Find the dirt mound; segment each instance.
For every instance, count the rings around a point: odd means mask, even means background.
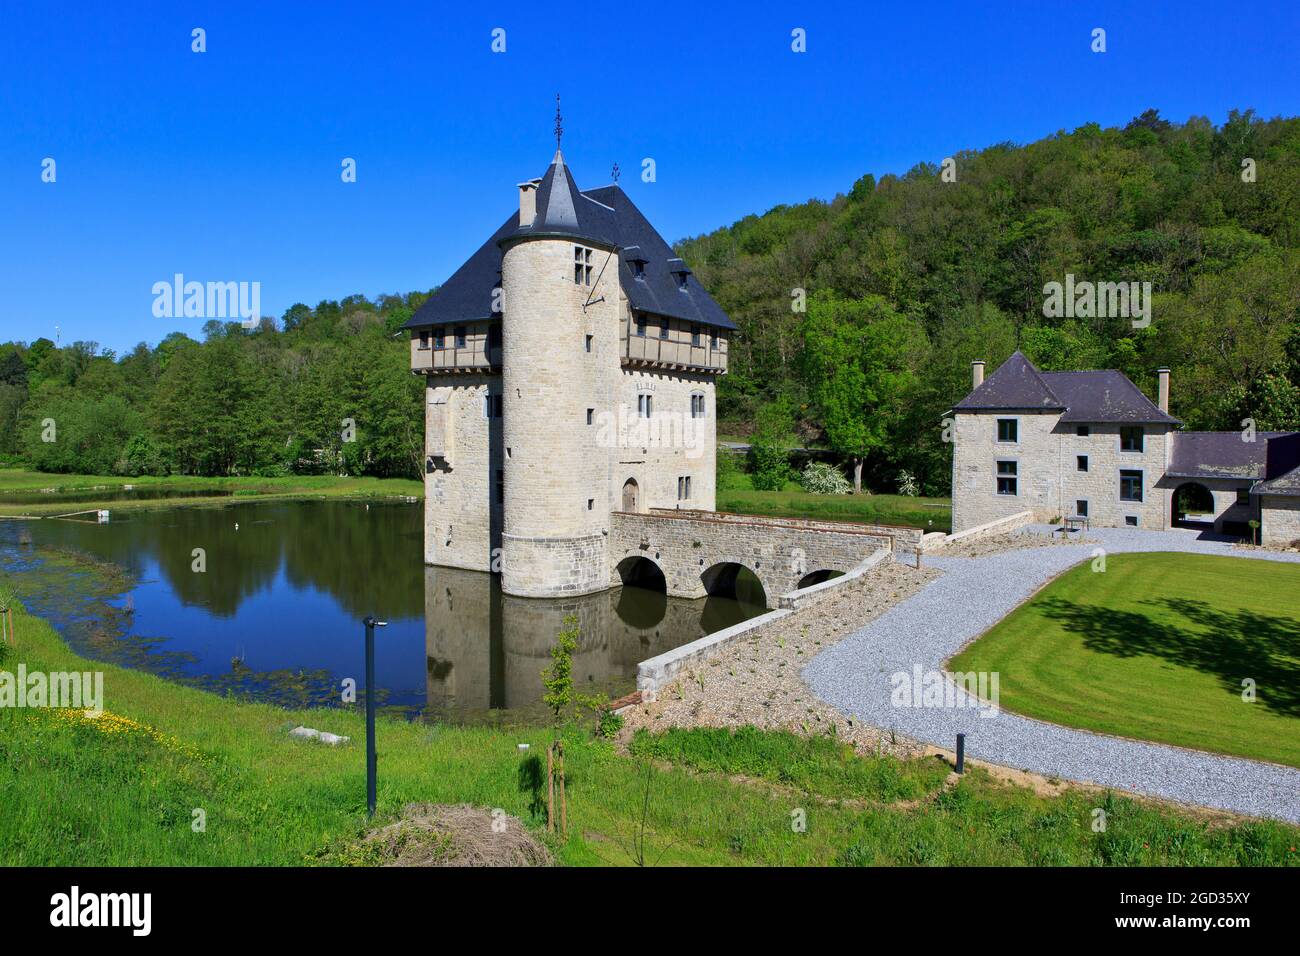
[[[466,804],[455,805],[407,804],[399,820],[371,831],[363,838],[360,848],[365,858],[376,865],[410,867],[425,866],[549,866],[552,862],[550,853],[515,817]]]

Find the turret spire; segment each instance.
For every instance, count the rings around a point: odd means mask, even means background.
[[[557,153],[559,152],[563,130],[562,123],[562,118],[560,106],[560,94],[557,92],[556,100],[555,135],[557,143]]]

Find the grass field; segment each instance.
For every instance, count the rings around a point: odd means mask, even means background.
[[[1064,574],[949,662],[951,671],[999,671],[1001,706],[1022,714],[1065,725],[1300,767],[1300,565],[1217,556],[1156,553],[1110,555],[1104,573],[1094,573],[1087,563]],[[1243,680],[1253,680],[1258,698],[1252,703],[1243,702]]]
[[[949,499],[916,497],[886,494],[856,495],[837,495],[815,494],[799,490],[763,491],[745,489],[719,490],[716,497],[716,510],[723,511],[797,518],[839,520],[916,527],[931,531],[949,532],[951,528],[951,509]]]
[[[0,468],[0,515],[48,515],[103,506],[116,510],[145,507],[154,508],[175,504],[198,504],[228,500],[232,497],[242,500],[305,497],[342,497],[423,496],[423,485],[419,480],[324,476],[204,478],[183,476],[149,477],[98,476],[53,474],[12,468]],[[138,489],[177,492],[219,491],[211,499],[200,496],[168,499],[143,497],[138,500],[95,500],[95,491],[120,492],[126,484]],[[77,492],[77,499],[32,503],[6,503],[4,493],[44,491]]]
[[[669,865],[949,864],[954,865],[1295,865],[1300,829],[1268,821],[1211,827],[1179,811],[1146,806],[1118,797],[1070,793],[1053,799],[997,782],[977,769],[946,788],[947,767],[933,758],[908,761],[860,756],[833,738],[755,731],[691,730],[636,737],[629,757],[577,724],[565,728],[571,833],[566,841],[547,838],[560,864],[630,865],[634,835],[644,820],[647,862]],[[291,711],[221,697],[75,656],[52,628],[16,608],[17,646],[0,646],[0,671],[103,671],[105,715],[90,720],[77,711],[0,707],[0,862],[10,865],[332,865],[369,860],[354,850],[365,829],[363,718],[355,709]],[[520,741],[541,753],[551,731],[542,728],[454,727],[379,719],[379,823],[392,819],[411,800],[501,808],[540,833],[545,822],[538,757],[519,754]],[[287,737],[297,723],[349,736],[354,743],[337,748]],[[1092,807],[1106,806],[1109,824],[1105,834],[1091,831]],[[196,809],[207,818],[203,832],[193,830]]]

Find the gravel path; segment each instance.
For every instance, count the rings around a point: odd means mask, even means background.
[[[960,689],[955,691],[964,707],[898,707],[891,705],[892,673],[935,670],[964,645],[985,631],[1050,579],[1090,556],[1098,546],[1110,553],[1133,551],[1182,551],[1226,555],[1241,559],[1300,562],[1300,554],[1233,549],[1228,543],[1199,540],[1195,532],[1098,529],[1088,533],[1095,543],[1023,549],[975,558],[928,557],[927,563],[945,571],[938,579],[813,659],[801,674],[817,696],[850,717],[952,750],[958,731],[966,734],[966,751],[972,758],[1041,774],[1203,806],[1300,823],[1300,770],[1111,737],[1049,724],[1005,712],[985,718]]]

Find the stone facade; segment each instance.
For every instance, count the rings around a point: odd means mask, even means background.
[[[1276,495],[1259,495],[1261,511],[1261,543],[1270,546],[1292,546],[1300,541],[1300,497]]]

